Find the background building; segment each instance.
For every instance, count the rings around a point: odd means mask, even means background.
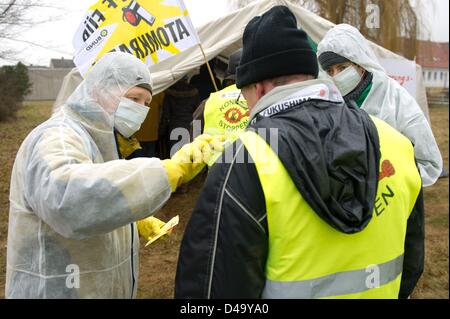
[[[28,66],[30,82],[32,83],[31,92],[24,99],[28,101],[54,101],[56,98],[60,89],[64,78],[71,70],[75,66],[73,60],[61,58],[63,59],[51,59],[49,67],[41,66]]]
[[[422,66],[425,85],[428,88],[442,88],[449,89],[449,43],[442,43],[426,41],[418,41],[418,46],[416,62]]]
[[[449,105],[449,43],[443,43],[427,41],[417,41],[417,55],[416,62],[422,66],[424,82],[426,87],[428,101],[430,105]]]

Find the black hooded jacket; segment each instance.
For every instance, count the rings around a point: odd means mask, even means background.
[[[341,103],[319,100],[308,100],[280,112],[274,111],[270,117],[256,116],[249,127],[256,129],[278,129],[278,155],[300,193],[316,213],[331,226],[344,233],[354,233],[363,230],[371,219],[377,189],[380,159],[378,133],[374,124],[364,111]],[[219,162],[212,167],[184,235],[180,251],[175,287],[175,298],[260,298],[265,284],[265,265],[268,252],[268,230],[264,195],[255,166],[241,140],[237,141],[226,149]],[[400,296],[408,297],[422,272],[423,266],[423,203],[420,195],[410,219],[405,247],[405,267]],[[231,158],[244,158],[244,161],[226,161]],[[267,133],[266,143],[271,143]]]

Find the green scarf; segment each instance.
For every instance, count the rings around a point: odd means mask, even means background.
[[[373,84],[373,74],[370,72],[366,71],[363,76],[363,78],[356,88],[350,93],[348,95],[344,96],[344,100],[348,103],[352,103],[352,102],[357,104],[358,108],[360,108],[366,99],[369,94]]]
[[[371,83],[363,90],[359,96],[356,101],[356,103],[358,106],[360,108],[369,94],[371,89],[373,85],[373,82],[369,82]]]

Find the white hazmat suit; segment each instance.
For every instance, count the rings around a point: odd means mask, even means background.
[[[340,24],[329,30],[318,46],[318,56],[325,52],[333,52],[360,66],[373,74],[373,85],[361,108],[370,114],[385,121],[412,141],[414,145],[414,150],[422,178],[423,186],[429,186],[435,183],[439,177],[442,170],[442,158],[430,126],[420,107],[412,96],[396,81],[390,78],[378,61],[367,41],[356,28],[346,24]]]
[[[11,179],[9,224],[7,254],[6,297],[11,298],[133,298],[136,294],[139,261],[138,256],[139,241],[135,222],[152,214],[164,204],[171,194],[171,189],[165,169],[159,159],[139,158],[131,160],[119,160],[113,132],[114,116],[121,97],[131,88],[139,84],[152,84],[148,67],[131,55],[122,53],[107,53],[95,66],[59,111],[31,132],[20,147],[14,165]]]

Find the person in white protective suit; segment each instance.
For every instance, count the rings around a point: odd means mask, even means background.
[[[399,84],[388,76],[383,68],[379,63],[368,42],[355,27],[345,24],[339,24],[329,30],[318,46],[317,56],[321,67],[331,78],[339,89],[347,103],[354,103],[368,113],[385,121],[411,140],[414,145],[414,150],[424,186],[429,186],[435,183],[439,177],[442,170],[442,158],[430,126],[420,107],[412,96]]]
[[[14,165],[11,180],[5,297],[10,298],[134,298],[137,290],[139,245],[136,221],[144,220],[143,231],[151,229],[151,217],[166,201],[179,185],[188,181],[201,171],[210,155],[221,148],[220,139],[203,135],[186,145],[170,159],[162,161],[155,158],[120,159],[114,135],[115,129],[127,138],[138,130],[147,113],[151,97],[152,82],[147,66],[131,55],[123,53],[108,53],[101,58],[59,111],[31,132],[20,147]]]

